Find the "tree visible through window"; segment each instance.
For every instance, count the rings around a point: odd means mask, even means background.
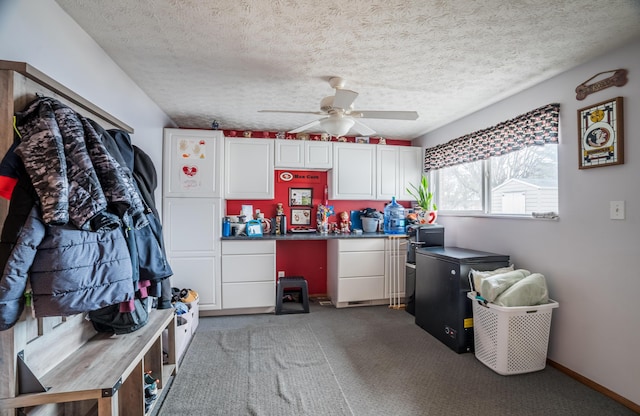
[[[438,207],[441,212],[453,211],[498,214],[529,215],[534,212],[558,212],[557,145],[551,145],[526,147],[518,151],[480,161],[460,164],[432,171],[431,181],[434,185]]]
[[[491,127],[468,134],[425,150],[424,169],[430,173],[439,211],[455,211],[478,212],[489,214],[505,214],[558,213],[557,149],[560,105],[554,102]]]

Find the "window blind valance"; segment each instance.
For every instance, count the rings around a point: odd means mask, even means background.
[[[471,133],[425,150],[424,169],[426,171],[489,158],[520,150],[527,146],[558,143],[559,110],[560,106],[558,103],[549,104],[488,128]]]

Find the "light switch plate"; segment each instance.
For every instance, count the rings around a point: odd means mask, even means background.
[[[622,220],[625,219],[625,205],[624,201],[610,201],[610,219]]]

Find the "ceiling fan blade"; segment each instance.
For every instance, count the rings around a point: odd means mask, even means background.
[[[377,132],[376,131],[370,128],[356,119],[353,119],[355,123],[352,127],[351,130],[352,130],[358,133],[359,135],[364,136],[369,136],[373,135]]]
[[[289,131],[288,133],[298,133],[319,125],[320,125],[320,120],[316,120],[294,129]]]
[[[414,111],[355,111],[348,114],[353,117],[364,118],[386,119],[407,120],[414,120],[418,119],[418,113]]]
[[[349,109],[355,100],[358,96],[358,93],[350,90],[342,89],[337,89],[334,97],[332,106],[335,108],[345,109]]]
[[[269,113],[282,113],[303,114],[323,115],[327,115],[325,114],[327,113],[315,111],[317,112],[305,111],[299,111],[279,110],[258,110],[258,112]]]

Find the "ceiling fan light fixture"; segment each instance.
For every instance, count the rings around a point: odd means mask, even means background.
[[[337,137],[345,136],[353,126],[355,122],[352,118],[338,117],[329,117],[320,121],[320,126],[324,131],[332,136]]]

